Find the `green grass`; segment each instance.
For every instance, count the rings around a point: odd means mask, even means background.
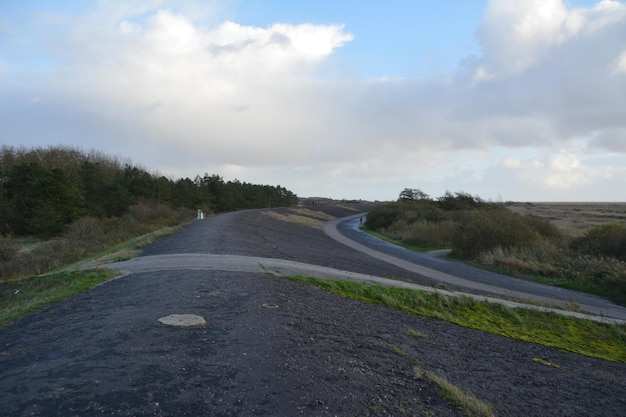
[[[116,272],[107,269],[75,270],[84,265],[125,260],[135,257],[141,253],[141,248],[163,237],[177,232],[181,226],[168,227],[132,238],[69,265],[64,266],[52,273],[13,278],[0,281],[0,328],[26,315],[63,300],[93,287],[98,284],[107,280],[114,276]]]
[[[361,226],[361,230],[370,235],[384,241],[395,245],[400,246],[406,249],[415,251],[420,252],[424,252],[434,250],[442,249],[446,249],[445,247],[437,246],[421,246],[409,245],[404,242],[400,240],[394,239],[388,236],[370,229],[365,226]]]
[[[67,271],[35,276],[14,279],[0,282],[0,326],[4,326],[26,315],[45,307],[63,300],[91,288],[113,277],[115,272],[108,269],[96,269],[83,271]]]
[[[533,362],[549,367],[560,369],[561,367],[557,364],[550,362],[540,358],[533,358]]]
[[[155,231],[131,238],[108,248],[103,251],[91,255],[74,263],[63,267],[63,269],[80,267],[81,265],[122,261],[131,259],[141,254],[141,248],[150,244],[166,236],[172,235],[180,230],[182,226],[170,226]]]
[[[417,339],[427,339],[428,337],[427,335],[420,333],[412,329],[408,329],[410,330],[407,330],[407,335]]]
[[[347,281],[324,280],[315,278],[298,276],[289,278],[295,281],[319,287],[325,290],[351,298],[399,309],[409,313],[439,319],[465,327],[479,330],[523,341],[535,343],[613,362],[626,363],[626,325],[607,324],[573,318],[557,314],[522,308],[511,308],[498,304],[477,300],[467,296],[445,296],[441,294],[398,288],[365,285]]]
[[[521,275],[518,277],[525,279],[549,285],[586,293],[596,295],[610,300],[619,305],[626,306],[626,294],[615,293],[614,289],[608,288],[601,288],[590,286],[580,282],[570,281],[560,278],[553,278],[535,275]]]

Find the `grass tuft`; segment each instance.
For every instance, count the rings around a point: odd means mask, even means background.
[[[495,413],[490,405],[482,401],[470,393],[466,392],[450,382],[446,378],[437,375],[430,371],[424,371],[425,375],[433,382],[434,382],[448,401],[457,406],[467,415],[471,417],[494,417]]]
[[[417,339],[427,339],[428,337],[427,335],[420,333],[412,329],[410,329],[407,331],[407,335]]]
[[[408,354],[409,353],[405,351],[399,347],[395,345],[391,344],[387,344],[388,349],[389,348],[401,356],[407,356]]]
[[[545,360],[540,358],[533,358],[533,362],[549,367],[551,367],[559,369],[561,368],[560,366],[556,364]]]

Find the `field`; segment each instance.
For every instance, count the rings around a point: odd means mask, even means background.
[[[507,203],[507,207],[514,212],[523,215],[531,215],[546,219],[563,231],[573,237],[581,236],[590,229],[596,226],[611,223],[626,224],[626,203],[591,203],[569,202],[539,202],[537,203]]]

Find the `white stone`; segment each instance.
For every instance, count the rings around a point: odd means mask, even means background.
[[[164,325],[182,327],[194,326],[198,326],[205,325],[206,323],[205,319],[201,316],[190,314],[174,314],[158,319],[158,321]]]

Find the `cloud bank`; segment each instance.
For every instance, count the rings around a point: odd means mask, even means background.
[[[333,63],[345,44],[359,40],[341,24],[298,24],[276,23],[262,29],[222,20],[212,3],[187,3],[183,9],[160,2],[145,2],[139,7],[104,1],[96,8],[77,15],[38,12],[28,16],[23,27],[0,17],[0,122],[3,127],[4,144],[34,146],[49,144],[70,144],[122,155],[175,178],[208,172],[256,183],[280,184],[303,196],[314,195],[350,198],[394,199],[403,187],[420,188],[436,197],[446,190],[462,190],[489,198],[499,196],[513,200],[626,200],[626,4],[603,0],[591,8],[569,8],[562,0],[490,0],[476,35],[483,53],[461,59],[457,71],[434,78],[360,79],[334,71]]]

